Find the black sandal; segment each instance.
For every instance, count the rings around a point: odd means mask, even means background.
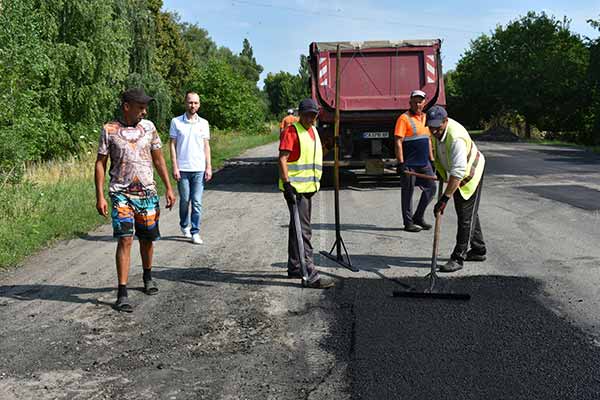
[[[148,295],[155,295],[157,294],[159,290],[155,281],[151,279],[151,280],[144,281],[144,293]]]
[[[133,312],[133,308],[131,304],[129,303],[128,298],[127,296],[122,296],[117,298],[117,300],[113,307],[116,310],[120,312],[124,312],[129,313]]]

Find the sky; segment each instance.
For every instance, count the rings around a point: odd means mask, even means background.
[[[437,2],[389,0],[233,0],[192,1],[188,0],[163,0],[163,9],[176,12],[183,22],[195,23],[206,30],[217,45],[228,47],[237,54],[241,51],[243,39],[247,37],[253,48],[255,58],[264,68],[259,85],[269,72],[287,71],[294,74],[298,72],[300,54],[308,54],[309,44],[314,41],[348,41],[422,39],[442,39],[442,61],[444,71],[454,68],[471,41],[482,34],[489,34],[498,24],[503,25],[524,15],[530,10],[546,13],[562,20],[564,16],[571,20],[571,31],[595,39],[600,33],[587,24],[586,19],[600,19],[600,0],[543,1],[521,0],[490,1],[486,0],[466,0]]]

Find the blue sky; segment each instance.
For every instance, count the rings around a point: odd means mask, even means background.
[[[571,31],[594,38],[600,35],[586,23],[586,19],[600,19],[600,0],[543,1],[517,0],[496,1],[482,0],[467,0],[440,2],[409,2],[389,0],[230,0],[196,1],[182,0],[164,0],[164,9],[177,12],[183,21],[194,23],[207,30],[217,45],[228,47],[237,54],[241,50],[243,38],[248,38],[252,45],[256,59],[265,69],[261,79],[269,72],[285,71],[294,73],[298,70],[300,54],[307,54],[309,42],[316,41],[422,39],[439,38],[443,40],[442,51],[444,71],[454,68],[470,41],[483,33],[489,34],[497,24],[504,24],[526,14],[528,10],[542,11],[561,19],[566,15],[571,21]]]

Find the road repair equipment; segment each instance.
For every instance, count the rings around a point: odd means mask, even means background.
[[[340,83],[341,68],[336,68],[336,93],[335,114],[334,137],[334,197],[335,223],[336,239],[330,251],[321,251],[320,254],[334,261],[340,265],[354,272],[358,272],[358,269],[352,265],[348,252],[341,236],[339,202],[339,132],[340,110],[339,104],[340,98]],[[341,65],[341,49],[338,43],[337,50],[336,66]],[[341,252],[342,246],[345,253],[345,259]],[[334,248],[336,249],[336,256],[332,255]]]
[[[439,278],[436,272],[437,268],[437,258],[441,225],[441,213],[436,213],[435,218],[434,236],[431,267],[431,272],[425,277],[429,279],[429,287],[423,291],[418,291],[414,289],[405,291],[394,291],[392,296],[396,297],[427,298],[439,299],[460,300],[467,301],[471,298],[470,294],[464,293],[441,292],[435,290],[436,282]],[[443,192],[443,182],[439,180],[438,189],[438,198],[440,198]],[[435,177],[427,176],[427,179],[436,179]]]
[[[307,283],[309,279],[308,268],[306,262],[305,256],[305,251],[304,244],[302,236],[302,231],[297,203],[297,199],[292,205],[292,210],[294,222],[297,243],[302,272],[304,282]]]

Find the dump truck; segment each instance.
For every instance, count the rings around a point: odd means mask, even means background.
[[[409,108],[409,96],[411,91],[417,89],[423,90],[428,95],[426,109],[435,104],[445,106],[446,102],[440,54],[441,40],[428,40],[367,41],[359,42],[312,42],[309,49],[310,81],[312,97],[320,106],[318,128],[324,148],[325,166],[331,165],[333,157],[335,104],[336,96],[337,46],[341,48],[340,75],[340,166],[348,168],[366,168],[368,173],[384,173],[384,166],[395,165],[394,138],[394,129],[397,118]]]

